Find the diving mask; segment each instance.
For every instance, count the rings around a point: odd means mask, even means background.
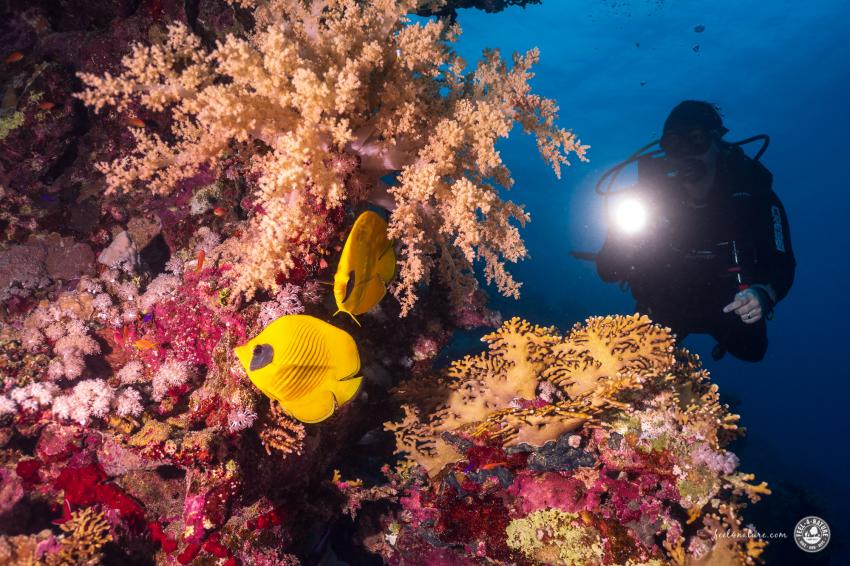
[[[684,157],[699,156],[705,154],[711,146],[712,140],[712,136],[708,131],[701,129],[693,129],[688,132],[678,131],[676,130],[665,132],[659,142],[661,147],[668,156],[675,159]]]

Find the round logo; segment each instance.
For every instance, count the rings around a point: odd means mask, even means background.
[[[816,516],[807,516],[800,520],[796,525],[794,531],[794,539],[798,547],[804,551],[812,553],[817,552],[825,548],[829,541],[831,536],[831,532],[827,523],[822,519]]]

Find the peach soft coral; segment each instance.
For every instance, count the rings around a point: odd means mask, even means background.
[[[200,40],[184,24],[172,24],[163,43],[147,47],[137,44],[123,62],[125,70],[119,75],[80,74],[88,88],[78,96],[97,110],[109,105],[126,112],[139,109],[170,114],[171,131],[165,136],[143,127],[131,130],[138,144],[132,154],[100,166],[110,191],[128,191],[143,186],[157,193],[167,193],[202,166],[214,166],[238,145],[258,173],[249,220],[228,250],[242,263],[233,288],[247,295],[273,287],[306,256],[325,243],[327,211],[362,200],[387,172],[400,171],[398,184],[388,189],[393,200],[389,234],[401,243],[399,279],[393,289],[406,315],[416,301],[418,284],[429,281],[434,268],[460,304],[476,286],[473,264],[481,260],[485,278],[506,295],[517,296],[519,287],[504,266],[528,255],[518,230],[530,218],[521,206],[499,197],[499,187],[508,188],[514,183],[494,144],[518,123],[537,138],[540,152],[558,176],[570,153],[584,160],[586,148],[572,133],[556,126],[557,105],[531,93],[528,84],[538,51],[515,57],[510,68],[497,51],[487,51],[474,71],[464,72],[464,62],[450,49],[460,30],[440,20],[412,24],[405,14],[417,7],[414,1],[381,0],[374,2],[273,0],[254,3],[256,27],[249,37],[229,36],[206,53]],[[339,162],[349,163],[356,157],[357,175],[339,171]]]

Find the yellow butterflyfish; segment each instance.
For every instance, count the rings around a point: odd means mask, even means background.
[[[374,307],[386,294],[388,282],[395,276],[396,259],[392,244],[387,235],[387,221],[374,211],[367,210],[357,218],[345,243],[334,279],[334,295],[338,309],[336,313],[343,312],[347,313],[357,322],[355,315],[365,313]]]
[[[236,354],[252,382],[267,396],[278,401],[287,413],[301,422],[312,423],[323,421],[332,415],[336,408],[351,400],[360,388],[362,377],[355,377],[360,369],[360,358],[354,339],[346,332],[317,318],[307,315],[285,315],[271,322],[258,336],[235,348]]]

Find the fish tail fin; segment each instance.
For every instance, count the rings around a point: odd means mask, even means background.
[[[334,282],[323,281],[319,280],[318,283],[328,286],[333,286],[334,284]]]
[[[339,309],[333,313],[332,317],[334,317],[341,312],[342,312],[342,309]]]
[[[352,399],[358,392],[362,384],[363,378],[362,376],[357,376],[334,382],[332,386],[332,391],[335,399],[338,405],[341,406]]]

